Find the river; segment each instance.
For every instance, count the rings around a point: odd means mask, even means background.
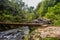
[[[9,30],[0,32],[0,40],[23,40],[25,34],[28,38],[29,32],[29,27],[27,26],[23,26],[21,27],[20,27],[16,29]]]

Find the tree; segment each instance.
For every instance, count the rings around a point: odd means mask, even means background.
[[[57,0],[43,0],[40,4],[39,2],[38,8],[37,6],[36,13],[37,13],[39,17],[41,17],[45,16],[46,12],[47,14],[48,8],[49,7],[51,7],[57,4],[58,3]],[[38,10],[37,11],[37,9],[38,9]]]
[[[44,17],[52,20],[53,21],[53,25],[55,25],[59,26],[60,24],[60,20],[59,22],[60,18],[60,10],[59,12],[60,8],[60,0],[43,0],[40,4],[39,2],[37,9],[35,11],[37,12],[35,12],[37,15],[37,17]]]
[[[0,16],[1,20],[0,21],[5,21],[6,23],[5,19],[9,21],[12,21],[16,20],[16,22],[18,18],[19,20],[17,21],[21,21],[21,19],[25,16],[23,15],[25,11],[23,10],[24,4],[25,3],[21,1],[23,0],[19,1],[15,1],[11,2],[13,1],[4,0],[0,0],[0,13],[1,15]],[[17,15],[18,16],[20,16],[16,19],[15,19]],[[8,17],[8,18],[7,19],[7,17]],[[19,17],[20,17],[20,18],[19,19]],[[14,20],[12,20],[12,19],[13,19]]]
[[[55,25],[60,26],[60,20],[59,22],[60,18],[60,10],[59,12],[60,8],[60,3],[58,3],[53,7],[49,7],[47,14],[46,13],[45,17],[50,19],[54,21],[53,25]]]

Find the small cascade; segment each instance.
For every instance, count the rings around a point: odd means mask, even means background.
[[[20,27],[16,29],[9,30],[0,32],[0,40],[23,40],[24,39],[24,35],[26,35],[28,38],[29,32],[29,27],[27,26],[24,26]]]
[[[0,40],[23,40],[24,34],[24,32],[22,31],[17,30],[19,29],[15,29],[11,30],[0,32]]]

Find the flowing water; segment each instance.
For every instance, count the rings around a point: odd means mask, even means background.
[[[28,26],[24,27],[25,26],[21,27],[20,27],[16,29],[6,31],[0,32],[0,40],[23,40],[24,35],[25,33],[28,37],[29,31],[29,30]]]

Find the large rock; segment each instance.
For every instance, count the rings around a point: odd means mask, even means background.
[[[44,25],[45,24],[49,25],[53,22],[49,19],[43,18],[39,18],[31,21],[33,23],[40,23]]]
[[[39,38],[43,38],[50,37],[58,37],[59,39],[60,35],[60,27],[55,27],[51,26],[53,27],[48,27],[44,28],[40,29],[42,28],[39,28],[32,32],[30,36],[30,40],[37,40],[38,39],[39,40]]]

